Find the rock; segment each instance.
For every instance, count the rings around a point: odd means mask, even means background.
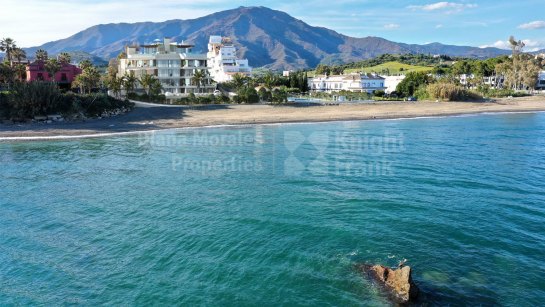
[[[368,265],[364,264],[359,266],[359,269],[376,282],[385,288],[396,302],[404,304],[415,300],[419,291],[411,276],[411,270],[410,266],[404,266],[397,269],[393,269],[380,265]]]

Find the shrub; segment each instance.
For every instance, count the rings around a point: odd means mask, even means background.
[[[385,92],[382,90],[376,90],[373,92],[374,96],[379,97],[383,97],[385,96]]]
[[[61,99],[61,93],[55,83],[47,82],[15,82],[12,87],[9,100],[11,110],[10,115],[11,117],[24,118],[32,118],[38,115],[45,115],[57,111],[58,104]]]
[[[529,94],[524,92],[518,92],[511,89],[496,89],[492,88],[489,86],[479,86],[477,90],[480,93],[486,96],[491,97],[499,98],[506,97],[520,97],[529,96]]]
[[[261,87],[258,92],[260,100],[270,102],[272,100],[272,96],[271,92],[267,91],[268,90],[263,87]]]
[[[272,93],[272,101],[276,103],[283,103],[287,102],[288,95],[285,89],[274,89]]]
[[[234,101],[237,103],[258,103],[259,101],[259,97],[257,91],[253,88],[247,87],[246,87],[239,89],[237,92],[237,96],[234,97]]]
[[[421,87],[429,84],[433,82],[432,77],[428,76],[427,72],[409,72],[403,80],[396,86],[396,91],[404,97],[413,96],[417,90]]]
[[[122,100],[116,99],[105,94],[98,94],[80,95],[70,92],[62,93],[57,89],[55,84],[44,82],[31,82],[27,83],[15,83],[10,93],[0,93],[0,117],[16,119],[30,119],[38,115],[61,114],[67,116],[78,113],[83,113],[87,116],[99,116],[105,111],[109,111],[121,108],[132,108],[133,104],[127,100]]]
[[[453,101],[473,101],[482,99],[482,96],[474,92],[467,90],[460,86],[450,83],[438,83],[432,84],[427,86],[427,92],[430,98],[442,100]]]

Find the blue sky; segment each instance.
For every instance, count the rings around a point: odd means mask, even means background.
[[[199,17],[218,11],[243,6],[265,6],[283,11],[314,26],[324,26],[344,34],[357,37],[376,36],[399,42],[412,43],[421,43],[437,42],[460,45],[508,47],[506,41],[510,34],[526,41],[527,51],[545,48],[545,0],[527,0],[523,1],[503,0],[484,0],[480,1],[462,0],[457,1],[383,0],[337,0],[333,1],[311,0],[297,2],[281,0],[270,1],[206,0],[164,0],[160,1],[142,0],[63,0],[2,0],[0,11],[0,37],[12,37],[17,41],[19,46],[28,47],[67,37],[95,24],[106,23],[148,21],[162,21],[170,19],[186,19]],[[32,20],[40,20],[39,24]]]

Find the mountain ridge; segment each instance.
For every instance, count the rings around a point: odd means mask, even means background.
[[[273,69],[296,69],[314,67],[321,63],[344,63],[363,60],[387,53],[397,54],[418,53],[483,58],[509,54],[509,51],[496,48],[482,48],[466,46],[457,46],[434,43],[422,45],[393,42],[383,38],[371,36],[360,38],[351,37],[327,28],[312,26],[284,12],[260,6],[261,7],[242,7],[218,12],[194,19],[173,19],[161,22],[112,23],[95,25],[66,38],[46,43],[36,47],[26,48],[27,54],[33,54],[37,48],[45,49],[51,54],[69,51],[83,51],[107,60],[118,55],[126,44],[149,42],[161,37],[170,37],[176,40],[195,44],[195,51],[206,52],[208,37],[212,35],[230,36],[238,49],[239,56],[247,58],[254,67],[264,66]]]

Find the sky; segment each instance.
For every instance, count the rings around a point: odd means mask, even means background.
[[[313,26],[327,27],[343,34],[355,37],[378,36],[397,42],[421,44],[435,42],[447,44],[476,46],[481,47],[490,46],[502,48],[508,48],[507,38],[511,35],[526,42],[526,52],[545,48],[545,0],[480,0],[437,1],[407,0],[323,0],[292,1],[285,0],[263,1],[213,0],[163,0],[159,1],[145,0],[0,0],[0,37],[12,37],[20,47],[37,46],[47,42],[68,37],[80,31],[97,24],[126,22],[159,21],[174,19],[192,19],[222,10],[235,8],[241,6],[263,6],[283,11]]]

